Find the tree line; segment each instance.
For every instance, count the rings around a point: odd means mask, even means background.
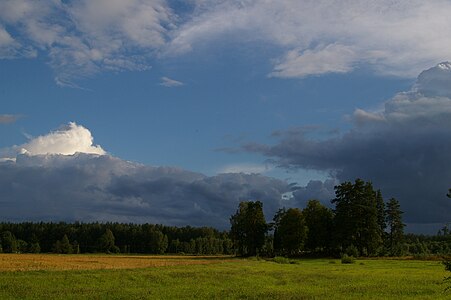
[[[181,227],[147,224],[101,223],[64,223],[29,222],[17,223],[0,223],[0,252],[11,253],[106,253],[193,254],[197,255],[214,254],[235,254],[243,256],[281,256],[298,256],[302,255],[319,256],[338,256],[344,254],[351,256],[380,256],[423,255],[451,254],[451,233],[446,225],[436,236],[405,234],[400,203],[394,198],[385,201],[380,190],[375,190],[371,183],[357,178],[354,182],[345,182],[335,187],[335,198],[330,201],[336,206],[332,210],[316,200],[310,200],[304,208],[282,208],[273,217],[272,222],[267,222],[263,213],[263,204],[259,201],[244,201],[240,203],[236,212],[230,217],[231,227],[229,232],[207,227],[198,228],[189,226]]]
[[[210,227],[202,227],[198,228],[189,226],[181,227],[147,224],[101,223],[67,223],[63,222],[55,223],[47,223],[43,222],[37,223],[25,222],[23,223],[0,223],[0,251],[6,253],[60,253],[67,254],[90,253],[138,253],[161,254],[168,253],[191,254],[234,254],[233,244],[229,237],[227,232],[222,232]]]
[[[230,236],[234,242],[238,254],[245,256],[261,255],[272,256],[276,255],[287,256],[312,255],[321,256],[337,256],[345,254],[349,256],[385,256],[447,254],[451,253],[451,235],[449,231],[444,231],[433,238],[419,235],[404,235],[404,224],[402,218],[403,213],[398,201],[394,198],[384,201],[380,190],[375,190],[370,182],[366,182],[357,178],[354,182],[345,182],[335,187],[335,198],[330,201],[336,206],[332,210],[316,200],[310,200],[304,209],[295,208],[281,209],[276,213],[271,223],[267,223],[263,214],[263,204],[258,201],[241,202],[235,214],[230,217],[231,227]]]

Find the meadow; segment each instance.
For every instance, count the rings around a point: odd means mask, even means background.
[[[238,259],[229,257],[145,256],[81,255],[50,255],[0,254],[0,299],[190,299],[194,298],[201,299],[451,299],[451,292],[444,292],[443,278],[447,275],[442,264],[438,261],[371,259],[358,260],[353,264],[341,264],[339,260],[325,259],[307,259],[297,260],[292,264],[281,264],[270,261],[251,259]]]

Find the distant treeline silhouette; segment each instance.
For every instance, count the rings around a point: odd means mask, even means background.
[[[0,223],[0,251],[7,253],[62,253],[67,254],[90,253],[116,253],[181,254],[207,255],[216,254],[235,254],[243,256],[337,256],[344,255],[356,257],[361,256],[399,256],[410,255],[419,256],[451,254],[451,233],[446,225],[434,236],[404,234],[404,226],[399,202],[394,197],[385,202],[380,190],[374,190],[371,183],[357,178],[354,183],[345,182],[335,187],[336,197],[331,201],[336,207],[332,210],[316,200],[310,200],[304,209],[294,208],[280,209],[273,218],[273,222],[267,223],[263,211],[263,204],[259,201],[241,201],[235,214],[230,217],[231,228],[229,232],[207,227],[181,227],[147,224],[119,223],[64,223],[29,222],[17,223]]]
[[[145,253],[154,254],[175,253],[198,254],[234,254],[232,242],[229,238],[227,232],[221,232],[213,228],[205,227],[198,228],[189,226],[181,227],[147,224],[101,223],[67,223],[63,222],[55,223],[47,223],[43,222],[37,223],[26,222],[22,223],[0,223],[0,238],[1,248],[3,252],[37,253],[41,252],[46,253],[96,253],[100,252],[109,253]]]

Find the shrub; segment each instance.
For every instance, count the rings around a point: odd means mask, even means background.
[[[289,264],[289,259],[285,257],[279,256],[277,256],[273,258],[273,260],[275,263],[284,264]]]
[[[280,264],[296,264],[299,263],[295,260],[286,258],[286,257],[277,256],[273,258],[273,261]]]
[[[349,256],[354,257],[359,257],[360,254],[359,251],[356,246],[355,246],[351,244],[351,245],[346,248],[344,253]]]
[[[259,256],[251,256],[246,258],[248,259],[246,260],[255,261],[260,261],[260,260]]]
[[[445,270],[451,272],[451,258],[450,258],[443,260],[444,267],[445,265]],[[445,277],[444,281],[446,282],[450,282],[451,280],[451,276],[447,276],[449,277]],[[449,286],[445,288],[445,292],[446,291],[451,289],[451,286]]]
[[[341,263],[344,264],[351,264],[355,263],[355,258],[353,256],[349,256],[346,254],[344,254],[341,259]]]
[[[37,242],[33,243],[31,243],[29,247],[29,252],[32,253],[40,253],[41,251],[40,244]]]
[[[417,253],[419,254],[414,254],[413,257],[415,260],[426,260],[431,256],[425,253]]]
[[[28,252],[28,243],[26,241],[19,239],[16,241],[17,245],[17,249],[19,253],[24,253]]]
[[[450,271],[451,273],[451,258],[449,259],[445,259],[443,262],[444,266],[445,264],[445,269],[446,271]]]

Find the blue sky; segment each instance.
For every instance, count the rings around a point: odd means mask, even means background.
[[[401,199],[410,215],[409,223],[434,229],[447,220],[436,211],[451,208],[445,198],[435,199],[446,192],[451,173],[435,168],[449,162],[445,156],[426,163],[424,157],[440,157],[434,152],[420,148],[423,138],[437,135],[437,148],[448,150],[448,139],[450,132],[436,123],[438,112],[448,112],[446,85],[451,82],[451,76],[436,64],[450,60],[451,37],[449,38],[451,3],[447,1],[238,1],[166,0],[88,1],[57,1],[1,0],[0,5],[0,146],[4,159],[12,157],[21,148],[27,149],[40,136],[45,136],[72,122],[88,129],[95,143],[115,158],[149,166],[169,166],[214,177],[221,173],[259,173],[288,183],[295,182],[302,187],[295,196],[296,204],[305,203],[307,197],[328,198],[326,181],[338,182],[362,177]],[[383,173],[402,161],[403,150],[419,149],[405,155],[417,167],[405,166],[405,173],[436,174],[442,178],[432,201],[437,204],[429,216],[422,219],[417,213],[422,200],[407,200],[408,177],[396,187],[385,182]],[[371,145],[379,138],[388,144],[367,157],[362,153],[378,148]],[[381,160],[363,169],[361,161]],[[353,144],[369,146],[353,154]],[[320,181],[322,191],[308,190]],[[429,70],[425,77],[416,78],[422,71]],[[84,152],[75,146],[72,152]],[[52,150],[43,153],[63,154]],[[424,98],[433,99],[424,105]],[[431,130],[420,134],[425,127]],[[349,157],[358,157],[353,163]]]
[[[27,135],[36,136],[42,135],[70,121],[76,122],[90,129],[97,143],[110,153],[121,158],[147,164],[176,166],[212,175],[219,172],[229,165],[246,164],[265,165],[265,158],[255,154],[222,152],[220,148],[237,147],[242,143],[253,141],[272,143],[271,135],[274,131],[304,126],[321,126],[324,131],[344,129],[351,125],[344,117],[356,108],[376,107],[396,92],[404,90],[411,85],[413,79],[385,78],[363,70],[357,70],[351,74],[337,75],[332,74],[302,79],[287,79],[271,78],[267,76],[271,66],[267,57],[249,59],[243,53],[234,53],[232,49],[224,49],[212,54],[207,59],[191,54],[156,63],[150,70],[100,74],[95,77],[78,82],[83,88],[62,87],[55,84],[52,71],[44,59],[18,59],[1,61],[1,73],[3,108],[4,114],[16,114],[21,116],[15,123],[0,127],[3,137],[1,147],[21,144],[27,141]],[[161,84],[161,78],[166,76],[184,84],[169,88]],[[297,177],[295,173],[279,170],[273,174],[282,178]]]

